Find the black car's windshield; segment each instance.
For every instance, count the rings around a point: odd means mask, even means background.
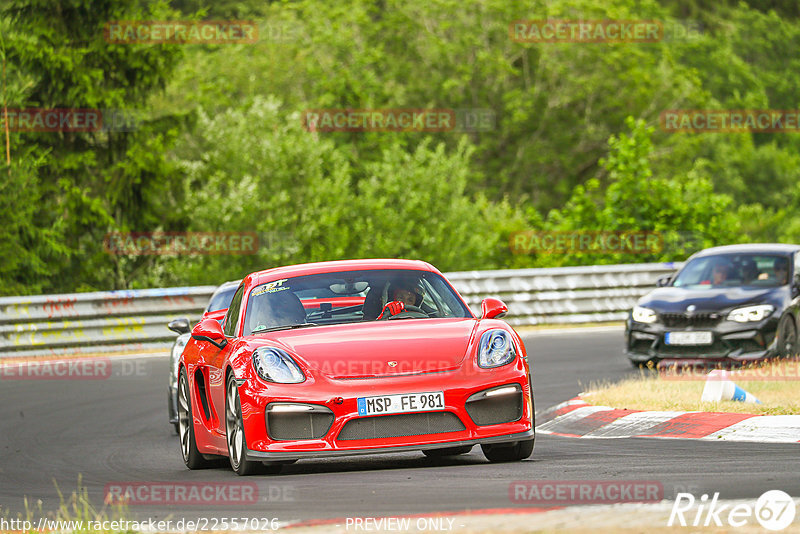
[[[327,273],[280,279],[253,288],[248,299],[244,321],[244,335],[303,325],[312,326],[394,319],[459,318],[470,317],[471,313],[463,302],[440,275],[426,271],[382,269]],[[408,295],[413,299],[403,310],[391,316],[387,313],[382,314],[384,307],[398,295]]]
[[[212,297],[206,310],[207,313],[216,311],[228,308],[235,293],[239,285],[231,285],[231,286],[217,291]]]
[[[687,287],[693,289],[703,289],[725,287],[775,287],[787,284],[790,279],[790,264],[789,257],[784,255],[756,253],[740,253],[699,257],[692,260],[681,270],[674,280],[672,285],[676,287]]]

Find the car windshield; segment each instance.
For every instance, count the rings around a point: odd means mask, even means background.
[[[393,317],[398,319],[455,318],[472,317],[471,313],[460,298],[440,275],[427,271],[382,269],[335,272],[279,279],[253,288],[247,301],[243,335],[280,329],[372,321],[378,320],[383,308],[390,300],[392,296],[408,289],[414,299],[414,305],[406,305],[406,311]]]
[[[688,262],[675,278],[672,285],[676,287],[688,287],[694,289],[729,287],[775,287],[787,284],[790,278],[790,262],[788,256],[774,254],[752,253],[741,253],[698,257]]]
[[[232,285],[221,290],[218,290],[212,297],[206,310],[206,313],[220,310],[228,308],[235,293],[239,285]]]

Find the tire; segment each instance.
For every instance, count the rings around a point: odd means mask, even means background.
[[[534,439],[520,441],[509,443],[491,444],[481,445],[482,451],[488,460],[494,463],[520,461],[529,457],[532,453],[534,445]]]
[[[786,315],[781,320],[778,327],[777,338],[777,352],[780,357],[785,358],[795,356],[798,352],[798,344],[797,331],[792,315]]]
[[[194,428],[190,393],[189,392],[189,385],[185,370],[181,368],[178,385],[178,422],[176,425],[181,444],[182,457],[186,466],[190,469],[198,469],[210,466],[212,464],[197,450]]]
[[[440,458],[461,455],[469,453],[473,447],[472,445],[467,445],[463,446],[458,446],[436,449],[424,450],[422,451],[425,456],[432,458]]]
[[[228,455],[231,467],[235,473],[241,476],[246,476],[266,471],[274,474],[280,471],[280,464],[267,467],[260,462],[246,460],[246,440],[243,425],[241,405],[235,378],[231,372],[226,382],[225,410],[226,424],[226,440],[228,447]]]

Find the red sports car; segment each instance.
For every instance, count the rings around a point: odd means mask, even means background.
[[[247,275],[238,287],[222,325],[215,319],[204,319],[194,329],[180,360],[178,413],[182,454],[187,467],[194,469],[219,456],[227,456],[234,471],[241,475],[277,469],[302,458],[419,450],[430,456],[464,455],[479,443],[485,456],[493,462],[522,460],[530,456],[535,442],[532,386],[524,344],[515,331],[499,319],[508,309],[499,299],[484,299],[481,317],[477,319],[442,274],[426,262],[403,260],[356,260],[306,264],[265,270]]]

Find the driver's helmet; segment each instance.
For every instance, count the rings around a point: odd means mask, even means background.
[[[389,301],[395,300],[395,292],[399,290],[405,290],[415,294],[415,301],[414,306],[419,307],[422,303],[425,293],[419,280],[417,279],[399,279],[390,283],[387,293]]]
[[[251,295],[250,299],[252,303],[248,318],[250,331],[266,327],[287,326],[304,323],[306,319],[306,313],[301,301],[295,294],[288,290]]]
[[[712,267],[712,272],[720,270],[724,271],[726,275],[730,276],[732,272],[733,268],[733,264],[726,258],[720,258],[715,260],[712,264],[711,269]]]

